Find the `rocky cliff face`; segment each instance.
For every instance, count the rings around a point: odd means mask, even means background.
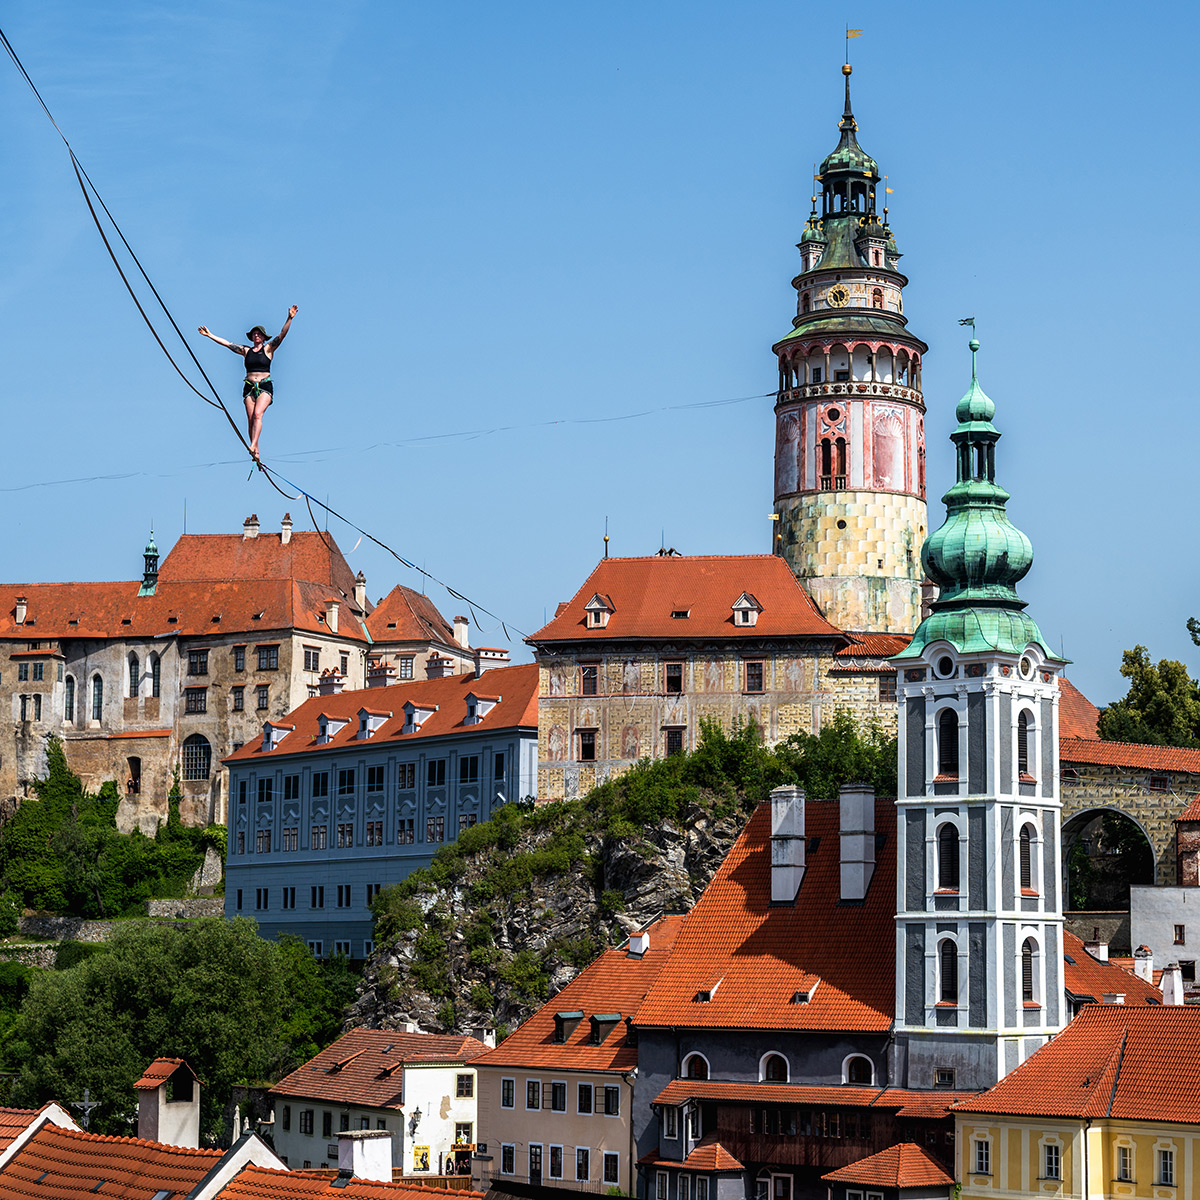
[[[602,824],[578,804],[553,805],[515,819],[497,833],[480,834],[480,846],[467,837],[424,879],[384,898],[377,924],[378,944],[346,1024],[389,1028],[410,1021],[427,1030],[464,1032],[479,1027],[513,1029],[544,1001],[561,989],[606,946],[616,945],[660,913],[685,911],[693,904],[728,852],[746,820],[746,808],[701,795],[687,804],[679,820],[643,829]]]

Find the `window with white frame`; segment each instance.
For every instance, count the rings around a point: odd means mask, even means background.
[[[942,891],[958,891],[960,886],[960,860],[959,831],[953,823],[947,821],[939,829],[937,835],[937,888]]]
[[[1175,1148],[1161,1147],[1157,1151],[1157,1185],[1175,1187]]]
[[[937,753],[938,775],[950,779],[957,779],[959,775],[959,724],[957,711],[945,708],[937,717]]]
[[[501,1174],[510,1175],[515,1174],[515,1145],[511,1144],[502,1144],[501,1149]]]
[[[1116,1155],[1116,1180],[1124,1182],[1132,1182],[1134,1178],[1133,1173],[1133,1146],[1117,1146]]]
[[[655,1179],[655,1196],[656,1200],[667,1200],[668,1194],[668,1174],[664,1171],[657,1171]]]
[[[939,981],[938,998],[940,1003],[957,1003],[959,995],[958,968],[958,946],[951,938],[945,938],[939,943],[938,950]]]
[[[973,1144],[974,1148],[974,1174],[991,1174],[990,1167],[990,1139],[976,1139]]]
[[[501,1083],[501,1098],[500,1103],[502,1108],[515,1108],[515,1079],[511,1078],[502,1078]]]
[[[619,1155],[614,1152],[605,1152],[603,1163],[603,1181],[607,1184],[619,1184]]]
[[[576,1147],[576,1170],[575,1177],[577,1181],[586,1181],[590,1180],[590,1149],[586,1147]]]
[[[1061,1180],[1061,1146],[1056,1143],[1045,1143],[1043,1147],[1043,1164],[1042,1177],[1051,1180]]]
[[[678,1111],[676,1107],[672,1105],[664,1106],[663,1115],[664,1137],[671,1140],[676,1140],[678,1137]]]

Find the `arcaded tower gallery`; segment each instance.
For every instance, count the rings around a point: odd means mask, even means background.
[[[907,331],[901,292],[908,279],[896,269],[900,254],[891,230],[878,165],[858,145],[850,98],[850,65],[845,65],[845,108],[839,144],[820,166],[820,213],[816,197],[800,243],[802,270],[792,283],[799,294],[792,332],[773,347],[779,362],[775,472],[776,552],[782,554],[830,622],[850,632],[912,633],[920,618],[921,581],[920,548],[926,532],[924,414],[920,369],[927,346]],[[884,198],[881,220],[876,199]]]

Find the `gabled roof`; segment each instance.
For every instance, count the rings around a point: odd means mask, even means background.
[[[167,1082],[182,1066],[196,1082],[201,1082],[192,1069],[182,1058],[161,1057],[151,1062],[141,1078],[133,1084],[135,1089],[154,1090]]]
[[[608,949],[498,1046],[474,1061],[477,1067],[502,1066],[600,1071],[625,1071],[637,1066],[637,1046],[627,1044],[627,1030],[623,1019],[600,1045],[590,1045],[591,1017],[601,1015],[631,1017],[668,960],[684,917],[678,916],[661,917],[649,927],[650,948],[638,958],[624,949]],[[563,1043],[555,1043],[556,1013],[581,1013],[578,1024]]]
[[[567,641],[629,639],[751,639],[767,637],[827,637],[843,640],[846,636],[823,618],[782,557],[766,555],[680,557],[657,556],[603,559],[571,599],[547,625],[526,640],[536,645]],[[732,606],[744,591],[752,593],[763,608],[754,626],[734,625]],[[611,598],[612,614],[604,627],[588,627],[584,609],[595,595]],[[672,611],[690,611],[686,619],[673,619]]]
[[[484,1193],[423,1187],[415,1181],[395,1182],[375,1182],[353,1178],[347,1182],[335,1181],[335,1174],[300,1171],[288,1171],[248,1165],[239,1172],[219,1193],[220,1200],[337,1200],[341,1197],[348,1197],[352,1200],[435,1200],[439,1197],[457,1200],[481,1200]]]
[[[1065,676],[1059,679],[1059,733],[1060,739],[1068,738],[1097,739],[1097,726],[1100,710],[1088,700]]]
[[[837,655],[843,657],[872,657],[889,658],[900,652],[911,640],[911,636],[885,633],[856,633],[851,636],[851,642],[837,651]]]
[[[38,1109],[24,1109],[0,1107],[0,1153],[8,1149],[17,1138],[52,1109],[59,1118],[58,1124],[64,1119],[63,1110],[57,1105],[51,1102]]]
[[[0,1193],[8,1200],[96,1200],[105,1196],[122,1200],[152,1200],[158,1192],[175,1193],[175,1200],[185,1197],[224,1156],[220,1150],[182,1148],[134,1138],[108,1137],[47,1123],[34,1133],[4,1166],[0,1179]]]
[[[678,1169],[712,1172],[741,1171],[745,1169],[742,1163],[719,1142],[713,1136],[700,1141],[684,1161],[661,1158],[659,1149],[639,1160],[639,1165],[672,1167]]]
[[[1200,821],[1200,794],[1197,794],[1183,811],[1176,817],[1176,821]]]
[[[871,1187],[894,1188],[940,1188],[953,1186],[955,1181],[938,1162],[921,1147],[913,1143],[903,1143],[821,1176],[824,1182],[842,1182]]]
[[[1179,773],[1200,774],[1200,749],[1158,746],[1071,737],[1060,737],[1060,759],[1063,764],[1079,763],[1118,766]]]
[[[954,1106],[956,1112],[1065,1117],[1113,1118],[1200,1124],[1200,1006],[1087,1005],[1061,1032],[990,1090]]]
[[[278,749],[266,752],[272,759],[310,752],[324,753],[345,745],[361,750],[365,742],[357,737],[359,709],[369,702],[372,709],[394,714],[375,731],[367,744],[387,742],[398,748],[416,740],[460,732],[476,733],[516,728],[537,729],[538,669],[535,663],[493,668],[486,672],[487,688],[503,696],[475,725],[467,725],[467,694],[480,684],[473,672],[437,679],[421,680],[310,698],[286,716],[286,721],[296,727]],[[223,761],[232,762],[264,758],[261,734]],[[403,734],[406,702],[430,713],[417,731]],[[346,723],[326,743],[318,744],[320,718]]]
[[[1065,928],[1063,934],[1064,956],[1064,984],[1067,992],[1075,999],[1090,999],[1099,1004],[1104,994],[1125,994],[1128,1004],[1161,1003],[1162,994],[1159,988],[1116,963],[1100,961],[1087,952],[1083,941]]]
[[[352,1103],[366,1107],[399,1109],[403,1107],[403,1071],[406,1066],[465,1063],[479,1056],[485,1049],[484,1044],[472,1037],[359,1028],[348,1032],[304,1065],[279,1081],[270,1089],[272,1094],[341,1103]]]
[[[885,1033],[890,1029],[894,1010],[893,958],[895,901],[895,805],[891,799],[876,798],[877,865],[864,902],[849,904],[840,902],[840,808],[838,802],[807,801],[805,808],[807,869],[794,905],[771,905],[771,803],[760,805],[682,926],[671,957],[635,1016],[636,1025],[675,1027],[836,1030]],[[708,1003],[696,1001],[696,995],[719,984]],[[795,994],[812,992],[807,1003],[792,1002]],[[837,929],[836,945],[828,932]]]
[[[453,627],[439,611],[428,596],[402,585],[396,585],[372,612],[366,623],[373,642],[386,644],[395,642],[430,641],[449,647],[457,647]]]

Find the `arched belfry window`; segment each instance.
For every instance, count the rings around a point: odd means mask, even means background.
[[[1024,710],[1018,715],[1017,734],[1017,764],[1019,776],[1029,776],[1029,733],[1031,722],[1030,714]]]
[[[1035,964],[1036,948],[1032,939],[1027,939],[1022,946],[1021,957],[1022,983],[1022,994],[1023,1002],[1030,1003],[1035,1002]]]
[[[951,939],[944,939],[939,946],[939,1001],[945,1003],[957,1003],[959,991],[958,978],[958,947]]]
[[[129,669],[128,694],[129,698],[136,698],[139,692],[140,672],[140,664],[138,654],[130,654],[128,665]]]
[[[1032,856],[1033,844],[1033,834],[1030,826],[1026,825],[1021,828],[1019,839],[1019,861],[1020,887],[1025,890],[1031,890],[1033,886]]]
[[[939,890],[950,890],[957,891],[960,885],[959,841],[958,829],[952,824],[948,823],[941,826],[937,836],[937,878]]]
[[[938,776],[957,778],[959,774],[959,733],[957,712],[952,709],[944,709],[939,715],[937,722]]]

